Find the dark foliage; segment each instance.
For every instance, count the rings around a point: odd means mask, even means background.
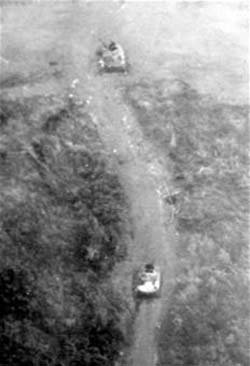
[[[23,104],[16,100],[10,100],[2,98],[0,98],[0,128],[3,127],[7,126],[9,120],[13,118],[16,119],[14,118],[26,117],[29,112],[30,114],[30,110],[28,106]]]
[[[58,112],[53,114],[54,115],[49,115],[44,123],[43,128],[45,132],[50,133],[55,132],[57,128],[60,123],[61,122],[65,120],[65,118],[69,117],[69,113],[67,109],[64,108],[64,109],[59,110]]]
[[[8,316],[12,316],[19,320],[29,315],[29,305],[31,294],[29,289],[24,282],[25,275],[22,271],[16,272],[11,268],[5,268],[0,274],[0,290],[1,294],[0,303],[0,318],[2,319]]]
[[[21,101],[5,101],[4,133],[2,140],[4,147],[2,159],[6,169],[0,169],[1,180],[5,184],[0,201],[0,293],[0,335],[1,349],[0,364],[7,366],[71,366],[76,365],[97,366],[114,365],[124,340],[124,330],[121,324],[121,319],[124,315],[124,300],[114,290],[109,279],[110,272],[116,262],[124,257],[127,220],[126,198],[114,169],[108,161],[89,116],[79,110],[76,106],[61,102],[61,105],[54,105],[53,99],[44,100],[29,100],[23,106]],[[45,106],[50,109],[46,113]]]
[[[26,83],[27,82],[26,78],[22,75],[18,74],[14,74],[0,80],[0,88],[10,88],[22,85]]]

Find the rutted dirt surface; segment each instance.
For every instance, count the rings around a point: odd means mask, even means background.
[[[169,179],[166,166],[155,153],[153,148],[144,138],[131,108],[123,100],[123,88],[126,83],[138,80],[142,77],[165,79],[171,77],[178,78],[189,82],[200,91],[216,95],[219,99],[244,102],[249,97],[246,85],[248,69],[246,54],[247,20],[240,15],[247,5],[242,2],[233,8],[216,5],[179,3],[175,5],[135,2],[61,2],[50,6],[42,2],[29,6],[21,6],[3,7],[1,14],[2,18],[0,64],[2,75],[9,77],[10,86],[16,85],[11,93],[28,96],[41,93],[47,94],[60,92],[67,89],[82,100],[88,100],[88,109],[92,116],[106,145],[117,158],[120,174],[131,203],[134,231],[134,241],[130,245],[126,262],[122,266],[117,281],[126,279],[129,285],[132,281],[132,270],[142,263],[153,260],[161,265],[164,280],[161,299],[141,303],[135,323],[135,336],[129,364],[135,366],[152,366],[157,363],[155,336],[163,305],[167,306],[174,280],[175,257],[174,248],[176,239],[174,230],[168,222],[170,213],[165,210],[162,197],[170,188],[168,183]],[[113,39],[121,41],[129,55],[132,68],[130,76],[105,75],[101,76],[97,75],[93,63],[93,55],[100,39]],[[74,88],[70,88],[74,79],[79,79]]]
[[[149,366],[155,365],[157,361],[157,346],[155,341],[156,331],[160,317],[162,305],[167,306],[168,298],[173,284],[175,261],[174,253],[175,235],[173,228],[166,225],[169,215],[164,211],[163,198],[168,191],[168,178],[163,165],[153,151],[152,147],[145,142],[136,120],[131,111],[122,99],[121,90],[110,83],[110,78],[103,77],[100,90],[93,80],[91,83],[93,87],[92,100],[89,107],[103,139],[113,150],[120,162],[120,174],[130,200],[134,229],[134,240],[129,248],[127,261],[122,264],[120,276],[127,276],[128,283],[132,283],[133,270],[144,263],[152,261],[160,265],[164,280],[161,297],[148,301],[143,301],[140,305],[134,328],[135,332],[134,339],[134,345],[130,357],[130,364]],[[96,111],[101,111],[100,117]],[[111,89],[113,93],[109,94]]]

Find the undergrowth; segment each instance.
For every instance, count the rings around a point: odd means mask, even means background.
[[[84,108],[66,100],[53,97],[38,97],[16,100],[6,97],[1,99],[0,175],[1,187],[0,210],[0,339],[1,346],[0,365],[13,366],[71,366],[75,365],[98,366],[110,366],[115,364],[122,346],[126,340],[123,319],[128,317],[127,310],[129,305],[122,295],[111,284],[110,273],[116,262],[124,259],[126,252],[126,241],[128,237],[128,210],[126,198],[114,167],[110,162],[96,130]]]
[[[159,338],[159,364],[173,366],[246,366],[250,364],[249,343],[250,336],[249,287],[248,226],[249,203],[248,156],[248,120],[249,106],[233,105],[218,102],[209,97],[201,96],[187,84],[177,80],[170,82],[158,81],[154,83],[144,80],[128,88],[126,98],[132,106],[145,135],[155,146],[160,154],[165,156],[172,174],[172,189],[177,193],[175,204],[175,223],[180,239],[176,249],[179,261],[176,284],[167,313],[164,317]]]

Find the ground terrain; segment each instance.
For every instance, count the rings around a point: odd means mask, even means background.
[[[41,95],[48,98],[52,95],[59,99],[68,98],[79,107],[96,130],[110,161],[114,166],[128,201],[133,237],[127,240],[127,256],[112,269],[111,282],[126,295],[133,311],[131,288],[133,272],[140,263],[153,260],[161,265],[164,280],[161,299],[142,302],[138,307],[132,329],[132,345],[126,353],[126,362],[135,366],[152,366],[158,362],[163,365],[177,365],[175,355],[168,355],[166,344],[171,344],[174,351],[174,337],[166,331],[169,323],[159,329],[160,322],[164,325],[170,310],[180,315],[171,301],[176,298],[176,279],[183,268],[180,259],[185,247],[184,228],[199,227],[201,216],[205,221],[206,215],[201,208],[203,201],[192,207],[193,198],[202,199],[206,193],[206,182],[197,186],[199,191],[189,192],[191,186],[196,186],[196,169],[223,171],[218,161],[209,155],[208,150],[217,147],[210,143],[213,134],[218,134],[222,145],[230,140],[236,156],[242,156],[232,169],[241,169],[245,178],[246,123],[248,111],[248,89],[247,30],[246,3],[242,2],[232,5],[181,2],[171,5],[149,2],[66,2],[50,3],[42,2],[31,5],[5,6],[1,8],[1,76],[0,83],[3,98],[32,98]],[[125,48],[131,64],[131,72],[127,75],[97,75],[94,54],[99,42],[103,40],[117,39]],[[175,206],[166,204],[166,197],[177,190],[188,207],[180,206],[182,211],[175,221]],[[229,184],[229,188],[223,200],[227,201],[228,194],[236,193],[235,206],[239,207],[237,187]],[[239,362],[235,356],[239,365],[245,365],[247,361],[244,355]],[[157,339],[163,340],[158,357]],[[233,115],[232,127],[226,129],[227,122]],[[222,154],[226,159],[230,152],[224,149]],[[182,353],[181,365],[188,361]],[[196,262],[196,253],[192,252],[191,256]],[[242,216],[248,210],[242,207]],[[247,230],[240,226],[237,232]],[[197,289],[190,292],[191,297],[196,293]],[[221,194],[215,186],[216,195]],[[242,144],[242,151],[236,147]],[[225,216],[228,208],[221,214]],[[213,262],[214,251],[211,256]]]

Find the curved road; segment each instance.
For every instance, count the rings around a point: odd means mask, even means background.
[[[160,319],[162,306],[166,307],[173,283],[175,262],[174,251],[175,236],[173,228],[167,226],[167,216],[164,210],[162,197],[167,191],[167,175],[157,156],[153,153],[153,148],[145,142],[136,120],[131,111],[122,99],[121,91],[112,81],[112,76],[105,76],[100,79],[91,79],[89,92],[92,86],[91,95],[92,99],[89,108],[94,120],[98,127],[103,141],[116,155],[118,160],[122,160],[120,167],[120,175],[130,202],[134,228],[134,240],[129,248],[127,261],[122,264],[124,273],[128,274],[127,281],[132,284],[133,270],[143,263],[152,261],[160,265],[164,279],[161,298],[142,302],[140,305],[134,328],[135,334],[130,363],[134,366],[149,366],[156,365],[157,357],[157,347],[155,339],[157,326]]]
[[[32,86],[24,86],[19,94],[28,95],[36,93],[48,93],[70,89],[73,79],[79,80],[74,90],[78,97],[89,101],[88,108],[105,144],[121,163],[119,167],[121,178],[131,203],[131,207],[135,237],[129,247],[127,261],[119,268],[117,281],[124,280],[131,284],[133,269],[142,263],[153,260],[161,265],[164,279],[161,299],[141,303],[135,323],[135,337],[129,362],[130,366],[154,366],[157,362],[156,331],[163,308],[167,307],[174,279],[175,260],[174,247],[176,238],[173,228],[167,225],[168,215],[163,206],[162,196],[168,189],[168,178],[166,168],[155,154],[154,149],[144,138],[132,110],[124,101],[122,94],[123,87],[129,81],[135,81],[143,77],[165,79],[169,77],[178,78],[190,83],[201,92],[213,94],[219,99],[234,102],[245,102],[249,99],[247,83],[248,77],[247,45],[248,33],[246,3],[226,4],[204,2],[160,2],[108,1],[90,2],[72,1],[50,3],[41,1],[26,7],[16,2],[16,6],[6,6],[1,9],[1,21],[0,66],[2,73],[39,74],[43,78]],[[133,66],[131,75],[127,76],[105,75],[101,77],[96,75],[92,57],[100,39],[109,40],[113,38],[119,40],[128,52],[130,60]],[[52,77],[51,69],[48,65],[49,61],[57,62],[55,69],[59,78]]]

